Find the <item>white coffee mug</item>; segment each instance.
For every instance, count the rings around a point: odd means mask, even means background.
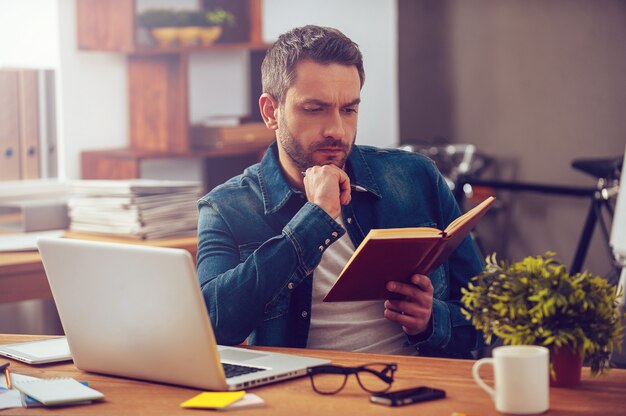
[[[546,347],[526,345],[522,346],[501,346],[493,349],[493,358],[483,358],[474,363],[472,370],[473,377],[477,384],[492,396],[497,411],[512,414],[537,414],[549,410],[549,351]],[[486,364],[492,364],[494,369],[495,388],[490,387],[480,378],[479,369]]]

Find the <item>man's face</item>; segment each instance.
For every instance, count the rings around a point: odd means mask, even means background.
[[[353,66],[334,64],[323,65],[312,61],[302,61],[297,65],[294,83],[287,91],[284,105],[279,106],[277,135],[282,161],[289,163],[301,171],[313,166],[331,164],[343,168],[356,138],[358,111],[360,99],[360,81],[357,69]]]

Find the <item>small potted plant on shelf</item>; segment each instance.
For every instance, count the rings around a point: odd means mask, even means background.
[[[207,21],[204,11],[189,10],[179,11],[179,17],[180,27],[178,33],[178,38],[181,45],[186,46],[192,46],[200,44],[202,33]]]
[[[586,272],[569,275],[564,265],[555,260],[555,253],[549,252],[541,256],[529,257],[515,263],[497,262],[495,254],[487,258],[487,263],[483,272],[472,279],[467,289],[463,289],[462,302],[465,308],[463,312],[477,329],[482,331],[489,344],[494,336],[500,338],[505,344],[520,345],[543,345],[551,350],[551,384],[555,386],[573,386],[580,382],[582,363],[585,358],[591,368],[592,377],[605,371],[608,367],[611,353],[614,347],[619,347],[623,329],[617,300],[619,296],[615,287],[602,278]]]
[[[232,13],[220,8],[218,8],[205,13],[205,24],[200,33],[200,41],[202,45],[209,45],[213,43],[221,36],[224,26],[231,26],[235,24],[235,17]]]
[[[138,15],[138,21],[140,25],[148,30],[159,46],[163,47],[172,46],[178,41],[179,33],[179,28],[181,25],[181,13],[168,9],[148,9]]]
[[[166,47],[178,44],[183,46],[210,45],[221,36],[224,25],[234,25],[235,18],[232,13],[219,8],[208,12],[201,10],[184,10],[178,11],[167,9],[149,9],[139,14],[138,19],[140,26],[147,29],[160,47]]]

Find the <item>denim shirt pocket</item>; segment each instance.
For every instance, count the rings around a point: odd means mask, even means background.
[[[286,283],[285,285],[272,299],[272,300],[265,305],[263,321],[266,321],[278,318],[284,315],[288,312],[291,292]],[[264,243],[258,242],[251,242],[253,243],[248,243],[238,246],[238,248],[240,255],[240,261],[244,262]]]

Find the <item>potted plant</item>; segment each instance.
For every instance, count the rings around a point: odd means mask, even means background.
[[[614,347],[619,345],[623,329],[617,301],[619,294],[605,279],[586,272],[569,275],[565,266],[557,261],[554,253],[548,252],[541,256],[529,257],[515,263],[497,262],[495,254],[487,258],[487,263],[483,272],[472,279],[468,287],[462,291],[463,312],[477,329],[482,331],[489,344],[494,336],[502,339],[504,344],[519,345],[543,345],[551,350],[551,384],[557,386],[571,386],[579,383],[583,358],[590,364],[592,377],[608,369],[610,355]]]
[[[204,13],[205,24],[200,33],[200,40],[203,45],[209,45],[213,43],[221,36],[224,26],[231,26],[235,24],[235,17],[232,13],[220,8]]]
[[[181,14],[175,11],[168,9],[148,9],[138,15],[138,21],[140,26],[146,28],[157,42],[159,46],[164,47],[170,46],[177,42],[178,38],[178,31],[181,24]]]
[[[187,10],[178,12],[180,25],[178,36],[179,42],[184,46],[192,46],[200,43],[203,29],[206,25],[207,20],[204,12],[195,10]]]

